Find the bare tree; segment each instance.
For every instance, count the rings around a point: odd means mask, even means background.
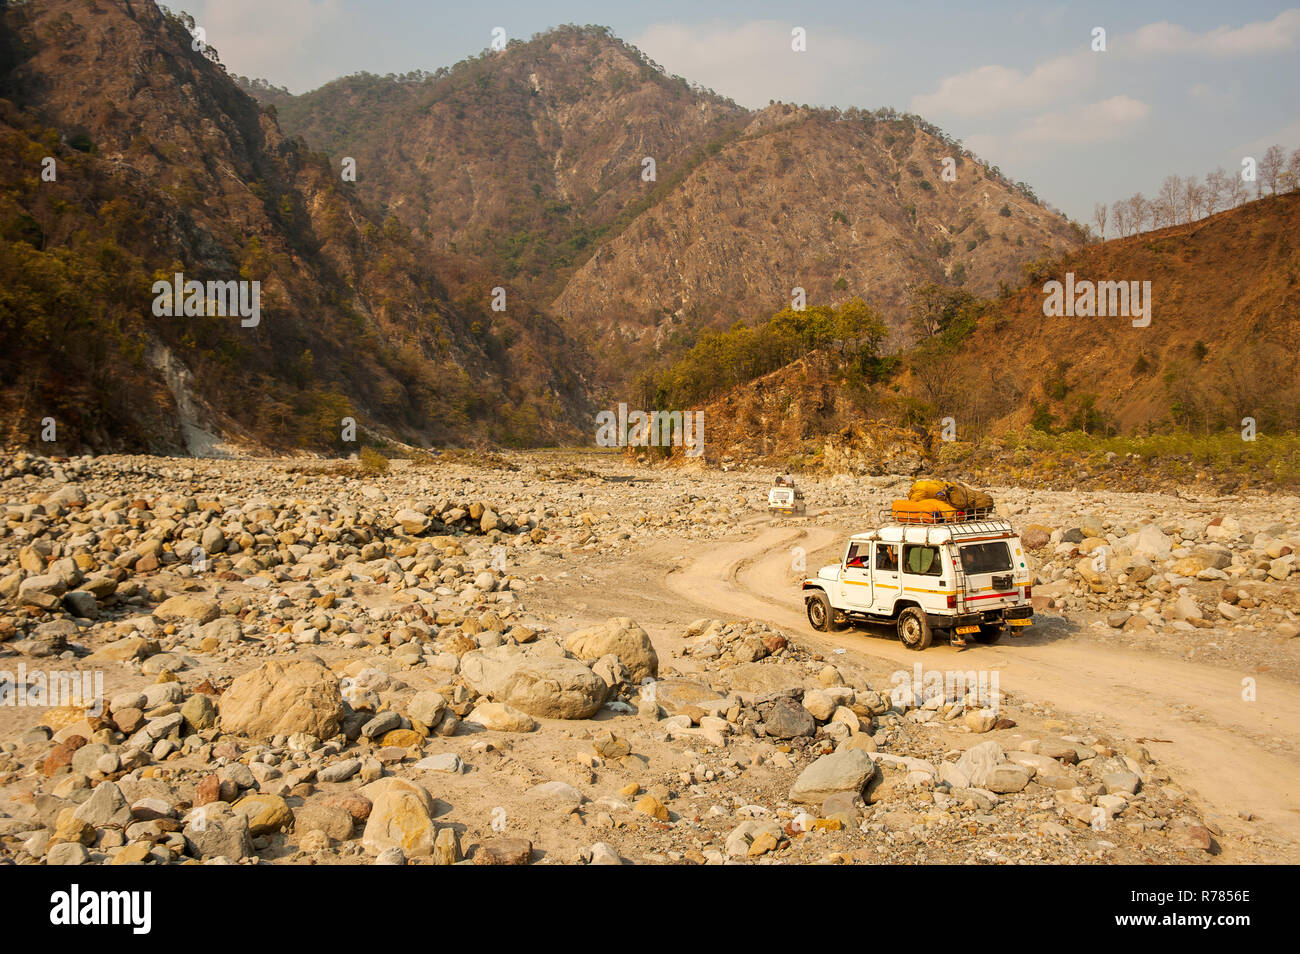
[[[1199,219],[1204,215],[1205,197],[1205,188],[1201,186],[1195,176],[1190,176],[1185,180],[1184,199],[1187,221],[1194,221]]]
[[[1163,206],[1166,222],[1170,225],[1175,225],[1185,220],[1184,215],[1184,205],[1185,189],[1182,177],[1174,174],[1166,177],[1162,184],[1158,197],[1159,204]]]
[[[1276,194],[1279,176],[1283,170],[1285,162],[1285,156],[1281,147],[1277,145],[1271,145],[1265,152],[1258,164],[1258,173],[1260,185],[1268,187],[1271,194]]]
[[[1223,206],[1226,200],[1229,187],[1227,180],[1228,176],[1223,167],[1218,167],[1205,176],[1204,199],[1206,215],[1212,215]]]
[[[1129,233],[1129,228],[1131,219],[1129,200],[1117,200],[1112,205],[1111,209],[1116,231],[1121,238]]]
[[[1300,149],[1297,149],[1290,155],[1286,169],[1282,176],[1286,179],[1285,187],[1287,191],[1293,191],[1300,190]]]
[[[1225,194],[1225,208],[1234,208],[1240,205],[1247,198],[1247,188],[1240,172],[1229,176],[1227,183],[1227,188]]]
[[[1153,220],[1153,211],[1151,203],[1139,192],[1134,194],[1129,201],[1131,211],[1130,216],[1133,229],[1135,233],[1140,233],[1148,220]]]
[[[1108,208],[1106,203],[1096,203],[1094,209],[1094,220],[1098,227],[1098,237],[1104,241],[1105,237],[1105,231],[1108,215]]]

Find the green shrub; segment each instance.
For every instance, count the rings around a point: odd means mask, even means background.
[[[359,476],[378,476],[388,472],[390,468],[390,463],[387,457],[372,447],[362,447],[360,454],[360,459],[357,470]]]

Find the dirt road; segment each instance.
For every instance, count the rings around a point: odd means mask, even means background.
[[[1091,716],[1095,724],[1127,737],[1145,738],[1153,753],[1238,847],[1225,846],[1224,860],[1294,862],[1300,857],[1300,689],[1265,674],[1247,673],[1100,645],[1061,627],[1034,626],[1024,637],[960,651],[938,643],[920,654],[907,650],[885,630],[845,629],[831,634],[815,633],[807,623],[792,566],[801,547],[810,572],[838,558],[842,534],[827,527],[766,527],[750,538],[691,552],[685,563],[667,574],[666,588],[712,614],[755,617],[798,634],[809,644],[843,648],[869,668],[909,669],[920,660],[928,667],[996,670],[1002,690],[1031,701],[1050,703],[1063,713]],[[1241,848],[1259,835],[1284,845],[1285,857],[1271,857],[1266,847]],[[1255,701],[1242,699],[1245,679],[1255,679]]]

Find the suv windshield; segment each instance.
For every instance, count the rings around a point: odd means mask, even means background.
[[[960,548],[963,570],[968,575],[1002,572],[1012,568],[1009,548],[1005,542],[991,542],[965,545]]]

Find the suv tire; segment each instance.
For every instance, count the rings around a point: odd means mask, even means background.
[[[900,640],[906,648],[916,651],[921,651],[925,649],[931,644],[932,636],[932,631],[925,613],[919,608],[914,606],[903,609],[900,613],[897,620],[897,632]]]
[[[809,623],[815,631],[830,632],[834,627],[834,611],[827,596],[823,591],[818,590],[809,594],[805,599]]]

